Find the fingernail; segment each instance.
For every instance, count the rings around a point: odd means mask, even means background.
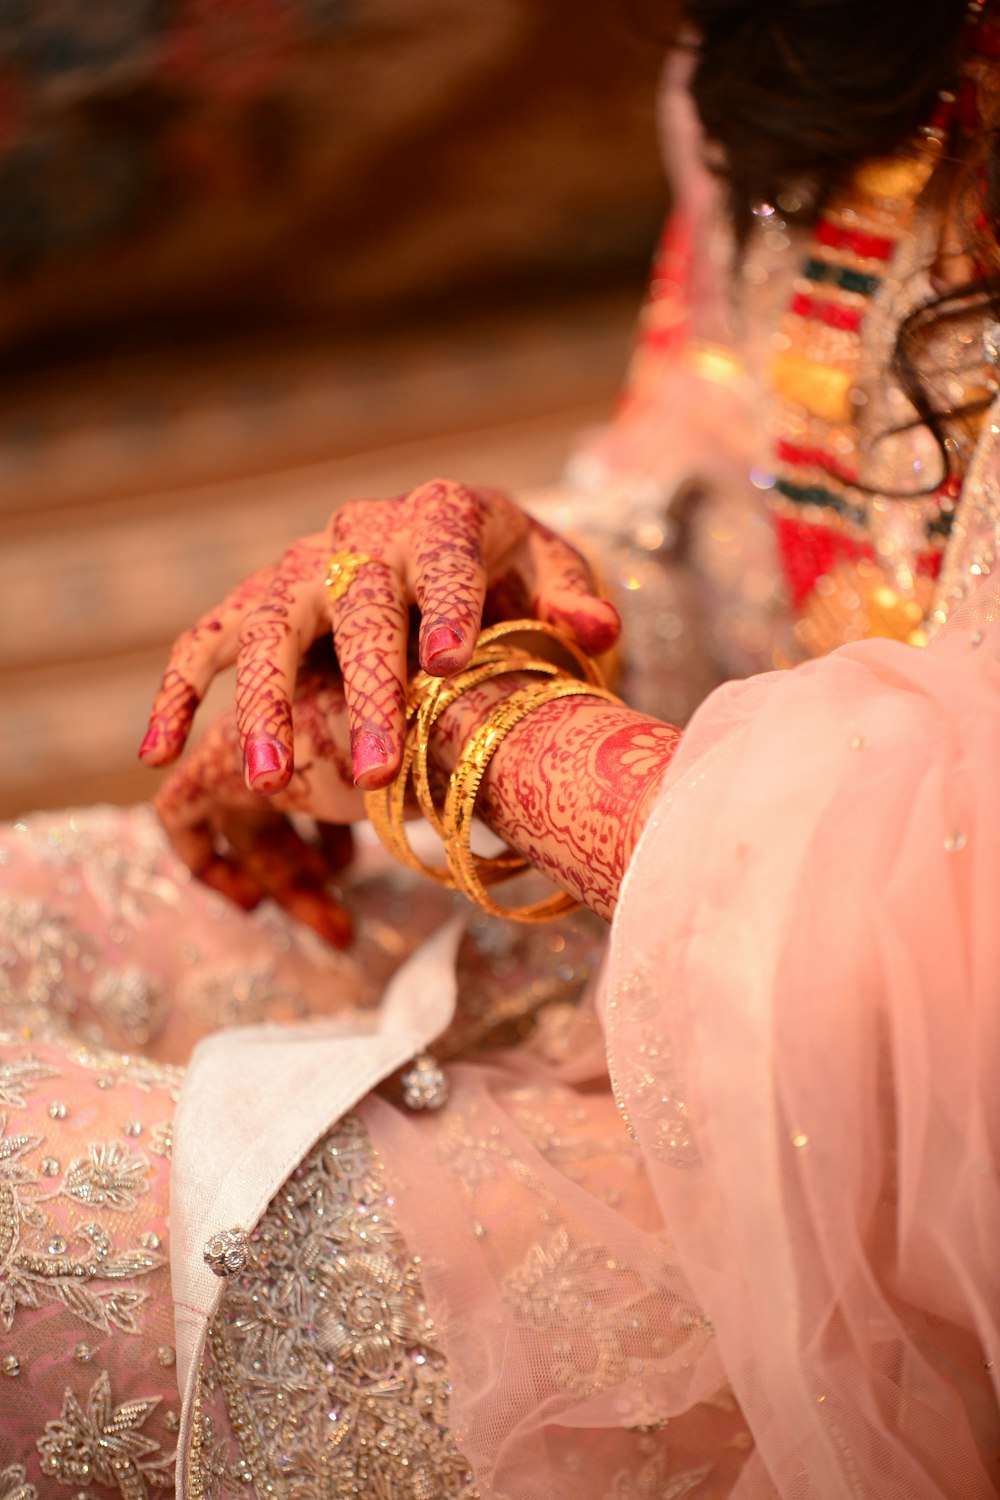
[[[281,744],[270,736],[261,736],[250,741],[246,747],[244,763],[246,780],[251,787],[255,787],[257,782],[272,777],[284,769],[288,753]]]
[[[434,664],[436,658],[453,653],[462,643],[461,638],[455,630],[448,626],[442,625],[431,631],[424,642],[423,659],[425,666],[429,667]]]
[[[598,655],[610,650],[615,643],[620,633],[620,621],[616,612],[603,620],[599,619],[591,621],[582,642],[590,653]]]
[[[148,753],[153,750],[159,739],[159,734],[157,729],[150,725],[147,731],[138,751],[138,756],[140,760],[145,758]]]
[[[352,761],[355,785],[360,784],[363,778],[373,773],[384,769],[387,763],[387,751],[384,742],[377,736],[370,732],[359,736],[354,743]]]

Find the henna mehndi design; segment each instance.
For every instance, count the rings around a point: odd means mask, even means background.
[[[533,613],[569,632],[586,651],[601,652],[617,637],[619,623],[614,607],[594,595],[588,566],[571,547],[498,492],[437,478],[396,499],[350,501],[335,512],[327,531],[300,539],[277,565],[251,576],[175,644],[140,754],[148,765],[166,765],[179,755],[200,700],[217,672],[237,661],[238,733],[244,749],[247,785],[270,794],[286,786],[293,773],[292,699],[299,662],[310,646],[334,624],[351,717],[355,776],[368,787],[387,782],[398,764],[403,730],[403,681],[410,604],[421,605],[420,660],[436,675],[448,675],[466,664],[482,621],[484,595],[488,594],[490,619]],[[323,585],[330,551],[362,552],[373,561],[360,570],[343,598],[332,611]]]
[[[241,773],[242,759],[235,714],[231,711],[217,719],[192,755],[168,778],[155,799],[156,810],[178,855],[201,880],[246,908],[269,896],[336,947],[344,946],[351,938],[351,922],[326,885],[350,858],[350,829],[340,826],[360,816],[360,799],[354,790],[346,750],[347,735],[344,699],[340,684],[319,671],[308,670],[301,677],[293,721],[301,755],[287,788],[276,797],[264,797],[246,787]],[[284,816],[291,810],[306,811],[324,819],[319,847],[304,841]]]
[[[243,580],[216,609],[209,612],[176,640],[152,708],[146,734],[139,751],[140,760],[152,767],[164,766],[175,760],[183,748],[196,711],[213,678],[234,661],[240,626],[247,611],[265,592],[277,570],[272,564]]]
[[[247,613],[240,630],[237,663],[236,716],[239,738],[244,748],[246,784],[259,792],[274,792],[287,784],[293,765],[292,701],[299,663],[304,652],[327,627],[327,615],[315,586],[325,567],[328,548],[324,535],[302,539],[290,548],[275,571],[263,598]]]
[[[480,789],[479,806],[494,830],[542,871],[603,917],[612,916],[621,880],[664,773],[681,739],[680,731],[628,709],[569,698],[537,709],[512,730],[494,757]],[[435,750],[445,764],[453,764],[461,744],[499,702],[522,683],[514,677],[473,688],[441,717]]]

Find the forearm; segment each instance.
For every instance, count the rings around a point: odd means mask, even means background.
[[[491,760],[477,800],[477,811],[498,835],[566,890],[607,919],[613,913],[624,872],[681,735],[678,730],[624,707],[588,697],[559,700],[534,710],[505,737]],[[431,752],[443,771],[452,769],[462,746],[499,703],[526,680],[511,676],[465,692],[437,723]]]

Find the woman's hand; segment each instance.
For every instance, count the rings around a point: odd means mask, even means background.
[[[218,671],[237,661],[236,730],[243,751],[246,785],[269,794],[288,786],[296,761],[291,706],[299,663],[310,644],[332,627],[349,714],[353,779],[366,789],[385,785],[397,772],[402,748],[410,605],[420,607],[419,658],[424,669],[443,677],[463,668],[470,656],[483,620],[533,616],[558,625],[586,651],[598,655],[615,643],[621,623],[613,606],[596,597],[588,567],[573,547],[529,517],[504,494],[436,479],[394,500],[353,500],[335,512],[327,531],[297,541],[278,565],[253,576],[175,643],[140,755],[148,765],[166,765],[180,754],[200,699]],[[362,560],[340,598],[331,604],[324,582],[331,553],[350,554]]]
[[[310,670],[302,675],[292,712],[297,764],[285,790],[270,798],[246,788],[243,775],[243,756],[233,709],[216,719],[199,745],[160,787],[153,804],[175,852],[199,879],[249,911],[268,896],[334,946],[345,947],[352,935],[350,918],[328,888],[329,881],[349,862],[352,850],[350,823],[364,816],[361,794],[354,787],[350,768],[347,717],[342,688],[332,667],[326,672]],[[318,843],[303,840],[286,815],[294,810],[307,813],[317,820]]]

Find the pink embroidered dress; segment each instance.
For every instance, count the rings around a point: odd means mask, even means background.
[[[554,526],[583,533],[624,600],[630,697],[653,713],[691,721],[627,876],[611,933],[586,916],[525,933],[461,911],[365,854],[351,892],[361,937],[353,953],[338,956],[273,910],[245,916],[190,879],[163,843],[149,809],[95,809],[25,819],[0,835],[0,1500],[66,1495],[232,1497],[542,1500],[764,1500],[985,1500],[1000,1488],[997,1404],[1000,1072],[1000,625],[989,576],[1000,518],[995,420],[987,420],[966,472],[938,602],[949,621],[925,650],[889,640],[852,641],[791,671],[769,671],[799,646],[764,502],[774,402],[766,355],[803,257],[803,239],[772,218],[759,229],[734,298],[712,182],[702,170],[686,95],[670,99],[678,204],[620,418],[577,455],[565,490],[536,500]],[[919,296],[935,226],[920,219],[868,336],[864,380],[882,390],[900,301]],[[378,1084],[436,1037],[450,1093],[440,1111],[410,1112]],[[893,445],[897,469],[927,456],[919,432]],[[234,1272],[221,1280],[203,1260],[205,1242]]]

